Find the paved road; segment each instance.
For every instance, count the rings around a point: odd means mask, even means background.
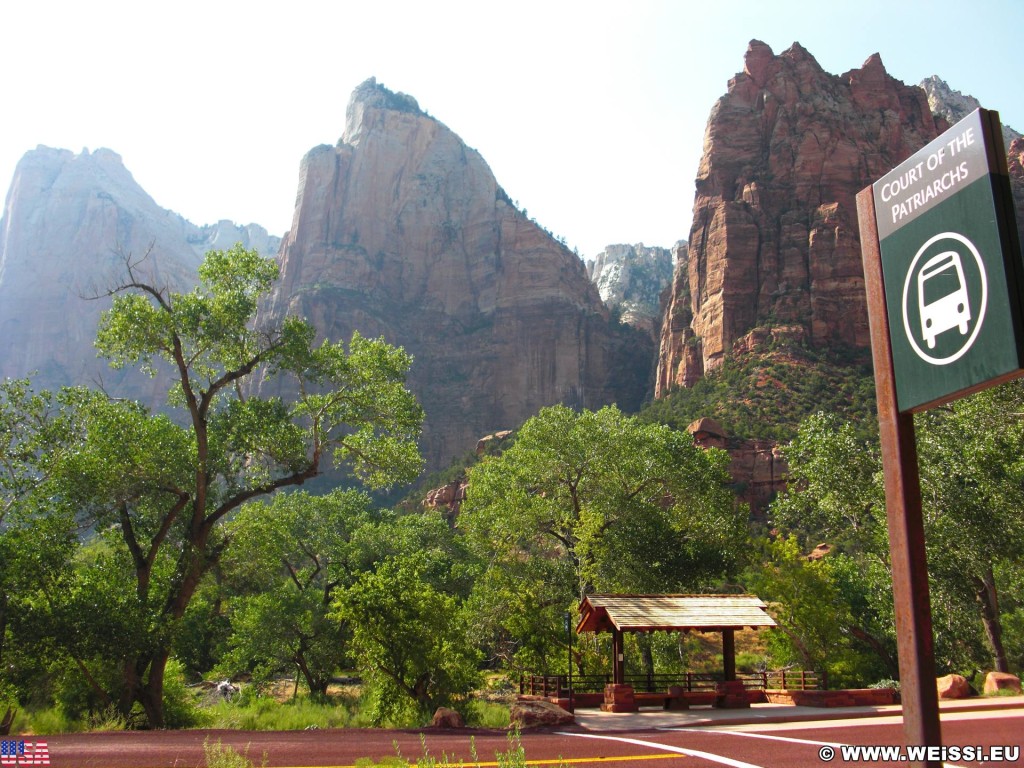
[[[762,723],[592,732],[579,727],[558,732],[526,733],[521,737],[530,765],[557,765],[561,759],[571,766],[648,766],[652,768],[680,768],[802,766],[886,765],[895,761],[862,754],[860,761],[843,760],[843,745],[900,747],[904,742],[900,717],[877,717],[865,719],[781,724]],[[397,748],[414,762],[422,753],[419,731],[327,730],[295,732],[185,731],[63,735],[47,737],[52,764],[56,768],[197,768],[203,765],[203,742],[209,739],[247,752],[257,766],[266,754],[267,765],[276,768],[318,766],[322,768],[352,768],[360,757],[378,759],[395,755]],[[945,745],[979,747],[979,752],[989,757],[993,746],[1011,747],[1004,755],[1011,757],[1016,747],[1018,765],[1024,766],[1024,708],[1003,711],[944,713],[942,726]],[[426,747],[436,758],[447,754],[453,764],[461,759],[471,766],[471,738],[482,766],[496,766],[495,752],[508,749],[507,734],[491,731],[425,731]],[[827,762],[821,758],[821,749],[834,749],[835,758]],[[978,765],[977,760],[949,760],[950,765]]]

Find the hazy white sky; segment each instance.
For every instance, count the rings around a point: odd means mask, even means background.
[[[509,195],[544,226],[589,257],[613,242],[668,246],[689,234],[696,171],[708,112],[742,64],[748,41],[757,37],[779,54],[797,40],[832,74],[854,69],[878,51],[890,74],[911,84],[935,73],[1024,131],[1024,96],[1021,89],[1024,0],[689,1],[679,0],[568,1],[342,0],[129,2],[33,0],[6,4],[0,15],[0,189],[6,190],[20,156],[40,144],[74,150],[112,148],[155,201],[200,225],[225,217],[241,224],[256,222],[281,235],[291,223],[300,158],[315,145],[336,143],[343,132],[345,107],[352,89],[371,75],[392,90],[406,92],[482,154]]]

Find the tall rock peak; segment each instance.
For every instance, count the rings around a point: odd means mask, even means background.
[[[676,386],[688,386],[719,365],[754,328],[786,327],[816,345],[864,347],[869,343],[855,204],[856,193],[938,135],[946,121],[933,118],[923,91],[891,78],[877,54],[870,56],[861,67],[839,76],[826,73],[810,53],[797,43],[778,56],[756,39],[747,46],[743,71],[730,80],[728,91],[713,107],[706,127],[704,153],[699,167],[687,258],[679,259],[662,329],[656,392],[659,396]]]
[[[363,130],[369,127],[366,123],[373,110],[384,110],[408,114],[419,117],[424,115],[415,98],[403,93],[391,91],[372,77],[366,80],[354,89],[346,109],[346,128],[341,142],[352,144],[357,142]]]
[[[642,243],[609,245],[592,260],[587,263],[588,272],[606,305],[620,311],[623,321],[656,336],[660,321],[660,296],[672,281],[673,267],[673,252],[666,248],[646,246]]]
[[[809,51],[798,42],[794,42],[781,56],[795,62],[809,62],[818,67],[817,60]]]
[[[349,106],[345,135],[337,147],[318,146],[303,159],[293,224],[281,247],[282,277],[264,311],[278,316],[289,311],[306,317],[331,340],[347,340],[355,330],[405,347],[415,358],[408,382],[427,412],[422,447],[430,468],[437,468],[474,446],[479,435],[517,425],[544,406],[559,402],[591,408],[615,401],[624,409],[640,406],[654,353],[649,337],[613,323],[581,260],[510,203],[483,158],[446,126],[422,112],[411,97],[394,94],[371,80],[357,87]]]
[[[273,256],[280,242],[256,224],[240,228],[225,220],[202,228],[161,207],[137,184],[118,153],[103,148],[76,154],[68,150],[40,146],[24,155],[16,168],[0,222],[0,378],[35,375],[35,386],[50,388],[101,380],[110,392],[156,404],[153,398],[160,387],[147,377],[132,379],[129,371],[109,371],[105,362],[97,359],[93,345],[99,314],[109,303],[102,300],[86,301],[83,296],[96,295],[123,275],[123,253],[137,258],[149,253],[144,266],[159,283],[184,290],[197,280],[196,269],[204,253],[211,248],[226,249],[239,242]]]
[[[754,81],[759,87],[763,87],[769,77],[775,73],[770,71],[775,63],[775,56],[770,46],[760,40],[751,40],[744,58],[744,73]]]

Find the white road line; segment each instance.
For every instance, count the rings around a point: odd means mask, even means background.
[[[604,735],[567,732],[555,732],[561,736],[606,740],[657,749],[693,757],[697,757],[735,768],[762,768],[761,766],[698,750],[694,750],[650,741]]]
[[[765,734],[713,728],[690,727],[692,728],[659,728],[658,730],[678,732],[695,731],[752,738],[757,738],[816,746],[828,746],[839,748],[850,745],[843,743],[800,739],[791,737],[773,736]],[[946,762],[942,764],[947,768],[964,768],[958,764]]]
[[[811,740],[740,731],[726,730],[715,728],[692,728],[659,728],[659,730],[678,732],[697,731],[705,733],[711,733],[773,740],[801,744],[820,746],[831,746],[837,748],[848,745],[843,743]]]

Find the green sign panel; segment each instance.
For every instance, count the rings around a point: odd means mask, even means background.
[[[1021,331],[1022,262],[1013,217],[996,113],[977,110],[874,184],[873,189],[899,411],[920,410],[1020,374],[1024,357],[1024,335]]]

